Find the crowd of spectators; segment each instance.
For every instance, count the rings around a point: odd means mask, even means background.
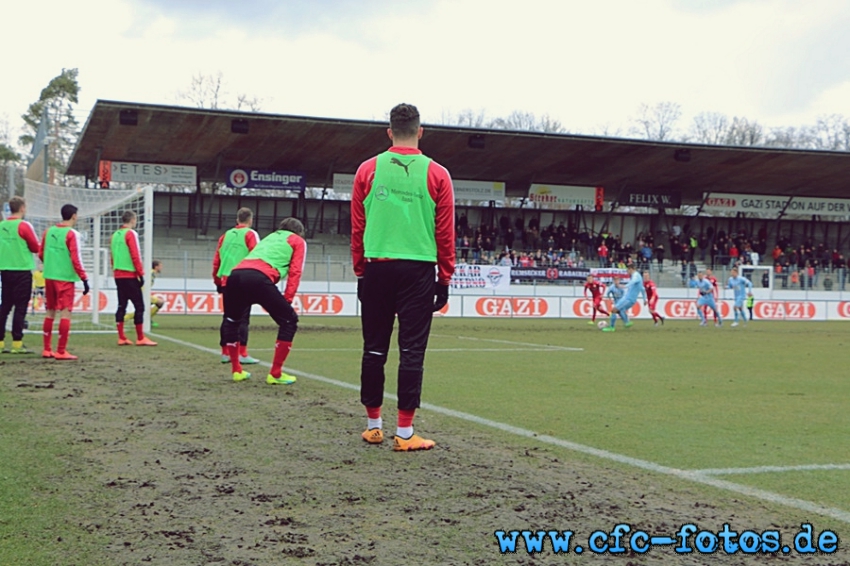
[[[616,234],[597,233],[562,222],[541,227],[534,217],[526,223],[519,215],[512,221],[506,214],[501,216],[496,227],[485,224],[472,227],[463,213],[457,220],[457,252],[459,261],[472,264],[494,264],[518,267],[624,267],[633,262],[643,271],[655,262],[662,273],[665,259],[680,267],[683,284],[696,275],[696,264],[700,263],[715,269],[730,268],[737,265],[766,265],[772,260],[776,279],[783,288],[814,288],[821,284],[825,290],[845,289],[848,264],[843,253],[822,243],[814,243],[809,239],[795,247],[787,237],[781,237],[768,256],[766,228],[749,235],[744,229],[729,233],[709,227],[698,233],[674,223],[669,233],[657,241],[652,235],[639,234],[635,243],[621,241]]]

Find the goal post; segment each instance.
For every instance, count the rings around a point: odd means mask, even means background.
[[[32,223],[40,239],[48,227],[61,221],[61,207],[66,204],[73,204],[78,208],[76,229],[80,234],[83,264],[89,278],[91,293],[83,298],[81,289],[77,290],[72,318],[72,332],[114,332],[114,313],[117,307],[117,297],[110,267],[109,254],[111,237],[122,225],[122,215],[127,209],[137,214],[136,231],[139,236],[145,282],[143,293],[145,304],[145,331],[150,330],[150,271],[153,258],[153,187],[149,185],[127,190],[62,187],[25,179],[26,220]],[[28,314],[29,330],[40,330],[44,317],[44,302],[34,295]]]

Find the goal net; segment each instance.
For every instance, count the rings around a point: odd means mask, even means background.
[[[127,209],[136,213],[143,265],[146,273],[146,283],[143,293],[146,305],[150,305],[150,283],[148,275],[151,268],[153,235],[153,191],[151,186],[128,190],[74,188],[49,185],[26,178],[24,194],[26,202],[26,219],[33,225],[40,240],[46,228],[61,221],[61,207],[66,204],[73,204],[78,208],[76,230],[80,233],[83,264],[87,274],[91,291],[86,297],[82,295],[82,285],[78,283],[72,313],[72,332],[114,332],[114,314],[117,308],[117,296],[112,276],[109,252],[111,237],[122,225],[121,216]],[[41,331],[45,313],[43,296],[34,288],[27,319],[29,332]],[[145,331],[150,329],[150,316],[148,311],[145,317]],[[41,263],[37,261],[37,270],[41,269]]]

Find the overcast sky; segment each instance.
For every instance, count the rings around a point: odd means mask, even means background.
[[[4,7],[0,35],[5,46],[0,97],[0,116],[18,128],[20,115],[61,68],[79,68],[81,124],[97,99],[184,105],[177,93],[188,88],[193,73],[222,74],[231,99],[241,92],[262,99],[262,111],[285,114],[383,120],[389,108],[402,101],[418,105],[425,121],[439,122],[443,115],[469,109],[495,117],[521,110],[558,119],[569,131],[590,133],[606,127],[627,130],[641,103],[676,102],[682,106],[684,127],[697,112],[712,111],[754,119],[768,126],[796,126],[813,122],[819,114],[850,114],[850,2],[843,0],[614,0],[610,1],[358,0],[275,1],[271,0],[43,0],[34,4],[16,0]]]

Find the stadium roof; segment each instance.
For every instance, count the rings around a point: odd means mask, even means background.
[[[525,197],[530,184],[604,186],[607,201],[616,197],[620,189],[660,192],[680,191],[684,204],[699,204],[704,192],[713,192],[832,197],[850,197],[850,153],[839,152],[719,146],[427,125],[419,147],[428,155],[445,165],[456,179],[506,182],[506,196]],[[67,174],[96,177],[97,159],[197,166],[200,180],[223,181],[228,167],[267,169],[305,173],[308,186],[324,186],[332,173],[353,173],[363,160],[389,147],[385,122],[333,119],[204,109],[98,100],[90,114],[71,159]],[[233,133],[241,127],[247,125],[247,133]]]

